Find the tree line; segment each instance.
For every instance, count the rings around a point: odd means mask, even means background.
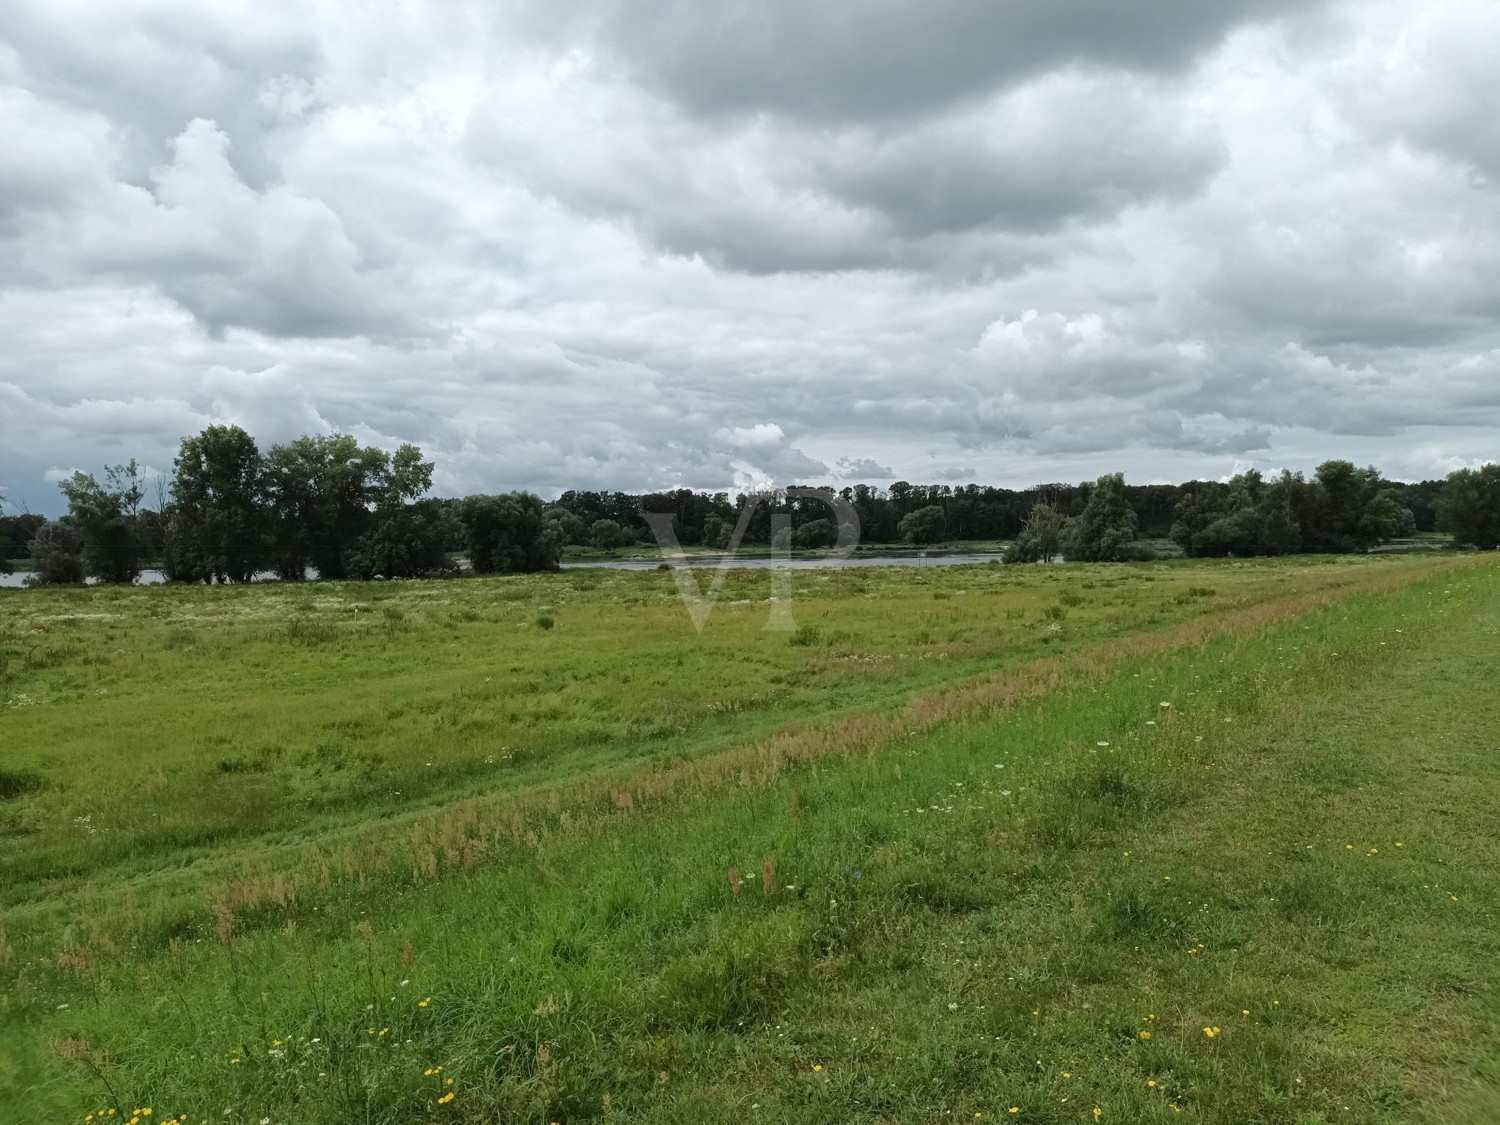
[[[832,547],[839,529],[825,500],[776,490],[729,495],[684,489],[657,493],[567,491],[551,504],[525,491],[451,498],[431,497],[433,465],[410,443],[391,453],[344,434],[304,436],[263,450],[238,426],[216,425],[183,440],[170,475],[147,481],[135,460],[94,474],[79,472],[61,483],[68,514],[53,521],[28,513],[0,517],[0,561],[29,557],[36,583],[134,582],[144,565],[156,564],[169,582],[225,583],[272,575],[283,580],[426,577],[457,573],[459,557],[477,574],[555,569],[564,547],[618,548],[652,540],[647,513],[667,513],[681,545],[725,548],[742,525],[741,544],[771,546],[775,527],[788,527],[782,547]],[[1500,544],[1500,465],[1456,472],[1446,480],[1408,484],[1384,479],[1376,469],[1336,460],[1321,464],[1311,477],[1287,471],[1269,480],[1254,470],[1222,482],[1130,486],[1118,473],[1080,484],[1054,484],[1028,489],[895,483],[888,490],[858,484],[836,492],[859,519],[862,543],[919,545],[958,540],[1008,540],[1007,561],[1122,561],[1155,556],[1147,540],[1171,540],[1189,557],[1363,551],[1413,532],[1444,530],[1460,545],[1491,549]]]

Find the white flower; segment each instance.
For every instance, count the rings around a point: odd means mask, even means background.
[[[948,1006],[950,1011],[956,1011],[958,1008],[958,1004],[955,1002],[950,1002]]]

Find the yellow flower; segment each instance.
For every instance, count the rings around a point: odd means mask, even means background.
[[[1062,1072],[1062,1077],[1065,1079],[1071,1079],[1071,1072],[1067,1071]]]
[[[824,1068],[821,1064],[815,1064],[811,1069],[815,1072],[822,1072]]]
[[[1157,1082],[1154,1080],[1148,1080],[1147,1084],[1149,1088],[1154,1088],[1157,1086]]]
[[[1250,1014],[1250,1010],[1242,1010],[1242,1016],[1248,1017]]]
[[[443,1105],[447,1104],[453,1101],[455,1097],[454,1092],[450,1092],[437,1099],[438,1104]]]
[[[1008,1111],[1011,1114],[1019,1114],[1019,1106],[1011,1106]]]
[[[1095,1106],[1092,1111],[1095,1119],[1098,1120],[1102,1117],[1102,1111],[1100,1107]]]
[[[283,1041],[278,1039],[274,1039],[272,1045],[274,1047],[281,1047]]]
[[[431,997],[428,997],[418,1002],[418,1007],[424,1009],[428,1007],[431,1001]]]
[[[1147,1030],[1141,1030],[1138,1037],[1142,1040],[1150,1040],[1152,1036],[1151,1032]]]

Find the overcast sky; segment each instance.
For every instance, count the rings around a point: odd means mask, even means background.
[[[0,488],[37,511],[56,511],[58,475],[131,458],[168,470],[179,438],[213,422],[238,422],[266,445],[305,432],[345,431],[386,446],[414,440],[437,462],[437,490],[706,487],[895,480],[1029,484],[1122,470],[1141,484],[1349,458],[1416,480],[1500,454],[1500,4],[1483,0],[752,0],[280,3],[4,0],[0,8]]]

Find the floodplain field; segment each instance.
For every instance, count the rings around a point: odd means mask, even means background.
[[[702,634],[692,627],[669,574],[601,571],[453,582],[0,592],[0,1119],[301,1122],[660,1121],[1488,1121],[1500,1119],[1494,892],[1500,888],[1499,571],[1479,556],[1416,555],[1128,565],[799,571],[789,581],[795,631],[770,630],[772,575],[732,571]]]

